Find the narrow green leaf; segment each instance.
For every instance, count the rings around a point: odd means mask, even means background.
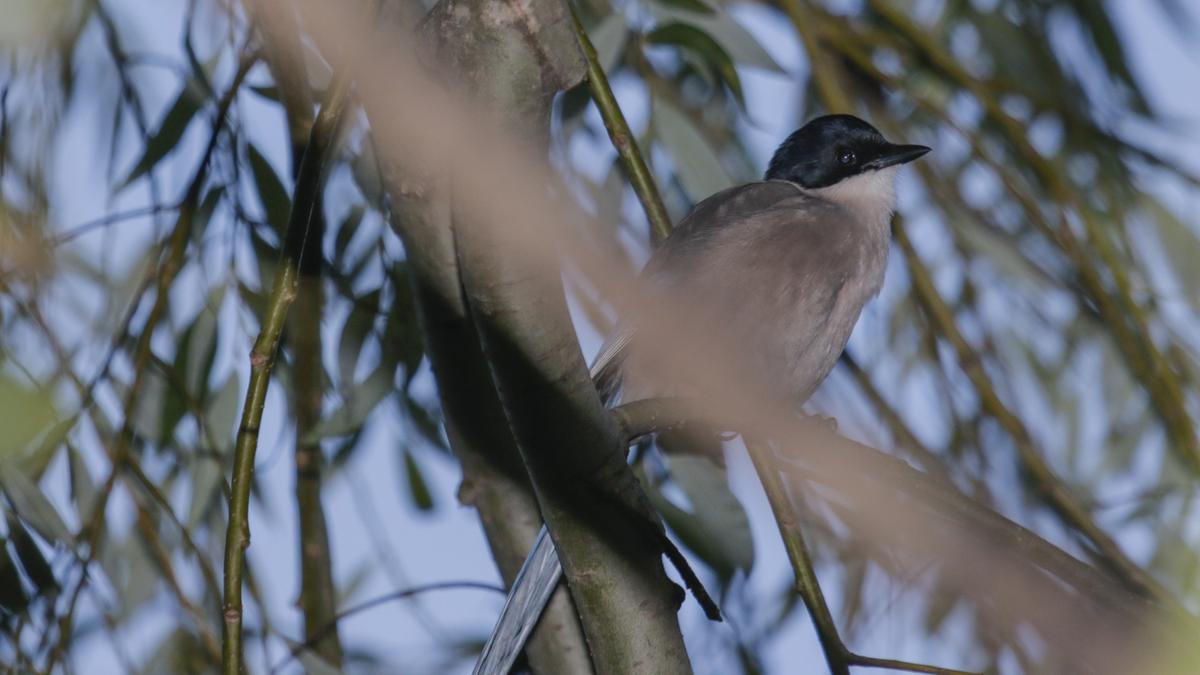
[[[208,393],[208,379],[215,359],[218,331],[218,315],[223,297],[225,286],[221,284],[215,287],[191,325],[180,338],[180,344],[184,346],[176,356],[175,370],[183,375],[183,382],[189,394],[198,401],[206,400]]]
[[[29,599],[26,595],[16,564],[10,555],[6,544],[6,540],[0,539],[0,608],[14,614],[21,614],[28,607]]]
[[[0,487],[8,497],[18,515],[48,541],[58,544],[73,545],[73,536],[56,509],[37,486],[22,472],[10,463],[0,461]]]
[[[729,489],[723,469],[707,458],[689,455],[673,455],[668,460],[671,479],[686,495],[690,503],[690,511],[671,503],[658,489],[648,490],[651,500],[663,515],[664,519],[686,547],[707,563],[721,579],[727,581],[737,569],[749,571],[754,563],[754,548],[747,516],[740,502]]]
[[[654,0],[656,4],[668,7],[681,9],[690,12],[705,14],[713,14],[715,10],[709,5],[701,0]]]
[[[605,17],[588,31],[589,37],[597,54],[597,59],[606,74],[612,74],[619,63],[630,31],[627,25],[625,16],[619,12],[614,12]]]
[[[759,43],[755,37],[723,10],[708,14],[685,11],[661,5],[651,6],[652,13],[660,23],[675,21],[693,25],[705,33],[722,46],[737,64],[754,67],[782,74],[784,70]]]
[[[220,445],[216,450],[226,455],[232,447],[234,430],[239,420],[241,395],[245,388],[240,385],[237,375],[231,375],[210,402],[205,414],[209,435]]]
[[[349,210],[339,225],[335,237],[333,260],[338,269],[344,269],[348,262],[346,258],[350,242],[358,231],[362,220],[365,214],[365,209],[362,204],[355,203]]]
[[[430,411],[411,398],[406,398],[406,407],[409,419],[418,433],[436,448],[445,449],[445,443],[442,436],[441,426],[440,411]]]
[[[406,481],[408,485],[410,497],[418,510],[427,512],[433,509],[434,504],[431,493],[418,464],[410,451],[405,450],[403,454],[404,458],[404,468]]]
[[[678,22],[669,22],[658,27],[647,36],[647,41],[653,44],[675,46],[689,51],[700,59],[700,62],[706,65],[708,70],[716,73],[734,95],[739,104],[744,110],[745,104],[741,82],[733,61],[728,52],[711,36],[698,28],[689,24]]]
[[[81,521],[86,522],[90,520],[97,495],[96,487],[90,473],[79,452],[75,447],[68,445],[68,458],[69,462],[71,494]]]
[[[687,116],[666,99],[655,96],[653,119],[655,132],[672,157],[676,173],[687,195],[694,203],[732,185],[732,181],[724,169],[716,152]]]
[[[221,492],[222,472],[219,464],[210,457],[199,457],[192,463],[191,480],[191,497],[186,521],[189,528],[194,528],[202,522],[208,509],[216,503]]]
[[[383,340],[384,350],[391,358],[404,366],[404,386],[407,387],[415,375],[424,355],[423,335],[418,322],[413,288],[406,275],[398,268],[393,274],[395,297],[384,330]]]
[[[35,541],[23,525],[9,513],[7,521],[10,536],[22,567],[36,588],[38,595],[45,596],[56,592],[59,587],[52,570]]]
[[[30,445],[40,438],[58,422],[58,414],[51,396],[48,391],[36,391],[0,372],[0,461],[14,460],[30,449]]]
[[[266,157],[252,144],[247,144],[247,156],[258,192],[259,198],[263,206],[267,221],[277,233],[282,233],[286,230],[291,208],[291,200],[289,193]]]
[[[314,443],[333,436],[345,435],[360,429],[373,411],[394,389],[394,370],[382,365],[374,371],[366,380],[352,389],[343,405],[328,417],[318,422],[303,438],[304,443]]]
[[[200,107],[199,102],[203,99],[198,99],[190,86],[184,85],[172,106],[166,114],[157,129],[147,141],[142,155],[125,179],[118,184],[117,191],[122,190],[154,168],[162,159],[179,146],[180,140]]]

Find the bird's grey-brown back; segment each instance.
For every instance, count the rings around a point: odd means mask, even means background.
[[[646,281],[679,297],[713,322],[738,349],[728,356],[735,366],[780,397],[801,404],[826,377],[844,348],[865,303],[878,293],[883,281],[889,240],[890,217],[895,204],[894,179],[898,165],[922,155],[928,148],[890,144],[868,124],[850,116],[832,116],[816,120],[792,135],[775,154],[765,180],[724,190],[698,203],[657,250],[644,271]],[[626,326],[610,342],[597,363],[603,389],[611,394],[614,384],[623,380],[625,400],[687,393],[683,383],[658,381],[644,377],[646,363],[639,363],[636,335]]]

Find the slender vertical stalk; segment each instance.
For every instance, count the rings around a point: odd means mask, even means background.
[[[309,241],[312,222],[317,215],[318,194],[322,187],[326,162],[348,103],[349,81],[344,73],[339,73],[329,87],[311,132],[309,142],[302,158],[284,245],[283,260],[271,292],[260,331],[250,355],[251,373],[236,442],[224,560],[223,639],[223,672],[227,675],[236,675],[242,671],[242,592],[244,552],[250,543],[248,516],[249,501],[258,436],[273,364],[290,305],[297,295],[301,261],[307,245],[320,246],[320,241]]]
[[[646,213],[653,239],[660,241],[668,236],[673,227],[654,180],[636,140],[613,93],[593,45],[569,0],[564,0],[572,19],[576,35],[587,62],[588,85],[613,145],[629,174],[630,181]]]

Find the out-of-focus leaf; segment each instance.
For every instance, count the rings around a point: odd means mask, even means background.
[[[208,232],[208,225],[218,205],[224,196],[224,186],[217,185],[210,188],[195,208],[192,224],[192,235],[194,242],[199,246],[202,242],[204,237]]]
[[[412,286],[403,270],[398,268],[393,274],[395,297],[384,330],[383,340],[385,352],[391,354],[393,359],[403,365],[405,370],[404,387],[408,386],[416,372],[424,354],[423,336],[417,320],[415,299]]]
[[[191,325],[180,338],[182,348],[176,357],[175,367],[177,372],[183,374],[183,382],[190,396],[199,401],[206,399],[208,392],[208,378],[214,362],[217,344],[218,318],[225,287],[223,284],[216,286]]]
[[[10,536],[22,567],[34,585],[39,596],[45,596],[56,592],[59,587],[52,570],[32,536],[16,518],[8,513],[7,523]]]
[[[625,16],[619,12],[614,12],[605,17],[589,31],[589,37],[597,54],[597,59],[606,74],[612,73],[619,63],[629,32]]]
[[[81,521],[86,522],[90,520],[97,495],[96,488],[90,473],[82,458],[81,454],[74,446],[68,446],[68,457],[69,461],[71,493]]]
[[[29,601],[21,581],[19,572],[15,563],[9,553],[6,540],[0,538],[0,608],[14,614],[20,614],[28,607]]]
[[[351,311],[343,326],[338,345],[338,367],[339,381],[347,384],[353,382],[358,361],[367,337],[371,333],[379,313],[380,289],[376,289],[351,299]]]
[[[179,146],[180,140],[200,107],[199,103],[203,99],[198,99],[190,86],[184,86],[172,106],[161,121],[157,129],[147,141],[143,154],[124,180],[119,183],[117,191],[121,190],[154,168],[160,160]]]
[[[417,431],[430,443],[435,447],[442,449],[446,448],[442,437],[440,417],[410,398],[406,398],[406,406],[409,419]]]
[[[250,85],[248,88],[256,94],[272,102],[279,103],[281,102],[280,94],[277,86],[273,85]]]
[[[409,489],[409,495],[417,509],[426,512],[432,510],[434,505],[431,493],[420,468],[411,452],[406,449],[403,454],[405,476]]]
[[[247,144],[247,155],[251,169],[266,216],[266,220],[277,233],[282,233],[286,230],[291,208],[291,201],[289,194],[279,177],[270,163],[253,144]]]
[[[346,260],[349,245],[359,228],[365,213],[364,206],[356,203],[350,209],[339,225],[336,233],[334,246],[333,261],[339,269],[344,269],[350,261]]]
[[[363,382],[352,389],[341,407],[328,417],[318,422],[302,440],[306,443],[315,443],[328,437],[344,435],[359,429],[381,401],[385,399],[394,389],[394,371],[386,366],[379,367]]]
[[[713,14],[715,10],[708,4],[700,0],[654,0],[655,4],[661,5],[667,7],[680,9],[695,13],[706,14]]]
[[[135,433],[142,438],[153,441],[160,438],[163,427],[163,404],[168,392],[168,384],[163,373],[158,368],[152,367],[147,370],[141,384],[141,388],[134,407],[131,425]],[[120,395],[124,396],[126,392],[122,390]]]
[[[52,397],[45,391],[34,391],[4,374],[0,374],[0,462],[14,460],[45,432],[56,424],[58,417]]]
[[[959,595],[939,585],[933,589],[930,595],[929,604],[926,610],[924,626],[929,635],[938,632],[945,620],[958,604]]]
[[[110,539],[102,545],[100,560],[105,572],[113,583],[118,596],[119,618],[126,619],[134,615],[150,600],[157,594],[161,577],[156,565],[146,550],[140,536],[133,535],[119,541]]]
[[[205,415],[209,428],[209,435],[221,446],[216,449],[225,454],[232,446],[233,430],[238,421],[241,397],[243,390],[236,375],[231,375],[229,379],[219,390],[208,406]]]
[[[140,672],[144,675],[158,675],[162,673],[172,673],[180,675],[199,675],[206,672],[202,664],[207,664],[209,658],[196,636],[181,627],[166,636],[153,651]]]
[[[382,210],[385,200],[384,180],[381,171],[372,136],[368,135],[363,138],[360,151],[350,162],[351,172],[359,189],[362,193],[367,204]]]
[[[371,579],[375,568],[372,562],[367,559],[359,563],[347,577],[345,581],[338,581],[336,592],[336,606],[343,607],[349,604],[358,597],[360,593]]]
[[[54,506],[34,483],[12,464],[0,461],[0,486],[11,502],[18,515],[48,541],[58,544],[72,545],[73,536]]]
[[[863,609],[863,593],[867,577],[868,563],[863,557],[852,557],[846,560],[845,578],[842,584],[843,593],[841,626],[848,634],[852,634]]]
[[[696,55],[714,71],[732,92],[743,109],[745,105],[741,82],[731,57],[721,45],[709,35],[694,26],[679,22],[669,22],[658,27],[647,36],[647,40],[652,44],[673,45],[690,51]]]
[[[1099,0],[1075,0],[1067,5],[1075,12],[1110,74],[1127,86],[1132,97],[1130,103],[1135,111],[1143,113],[1148,112],[1148,107],[1138,85],[1138,81],[1128,67],[1129,62],[1121,41],[1111,21],[1109,5]]]
[[[194,528],[202,522],[208,508],[212,506],[220,492],[222,472],[218,463],[209,457],[200,457],[192,464],[191,479],[192,491],[186,522],[189,528]]]
[[[755,67],[782,74],[784,70],[759,43],[756,38],[724,11],[705,14],[677,9],[660,5],[651,6],[652,13],[660,23],[675,21],[693,25],[708,35],[723,47],[736,64]]]
[[[709,565],[723,581],[728,581],[737,569],[750,571],[754,560],[754,548],[748,518],[740,502],[729,489],[723,469],[706,458],[688,455],[673,455],[668,460],[671,479],[682,490],[690,502],[691,510],[687,511],[673,504],[657,488],[649,491],[651,500],[663,515],[666,522],[686,546]]]
[[[685,191],[693,202],[697,202],[721,190],[731,186],[732,182],[722,166],[718,155],[688,117],[666,99],[655,96],[653,118],[655,132],[671,154],[676,172]]]
[[[1153,221],[1164,253],[1167,257],[1173,273],[1181,288],[1191,291],[1200,287],[1200,267],[1197,263],[1200,258],[1200,237],[1194,229],[1185,223],[1172,211],[1156,199],[1146,196],[1141,202],[1141,207]],[[1180,297],[1189,301],[1194,306],[1200,306],[1200,300],[1194,292],[1184,292]]]

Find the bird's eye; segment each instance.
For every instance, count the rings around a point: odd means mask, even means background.
[[[853,164],[856,160],[856,156],[854,152],[850,150],[842,150],[840,153],[838,158],[840,163],[844,165],[848,165]]]

